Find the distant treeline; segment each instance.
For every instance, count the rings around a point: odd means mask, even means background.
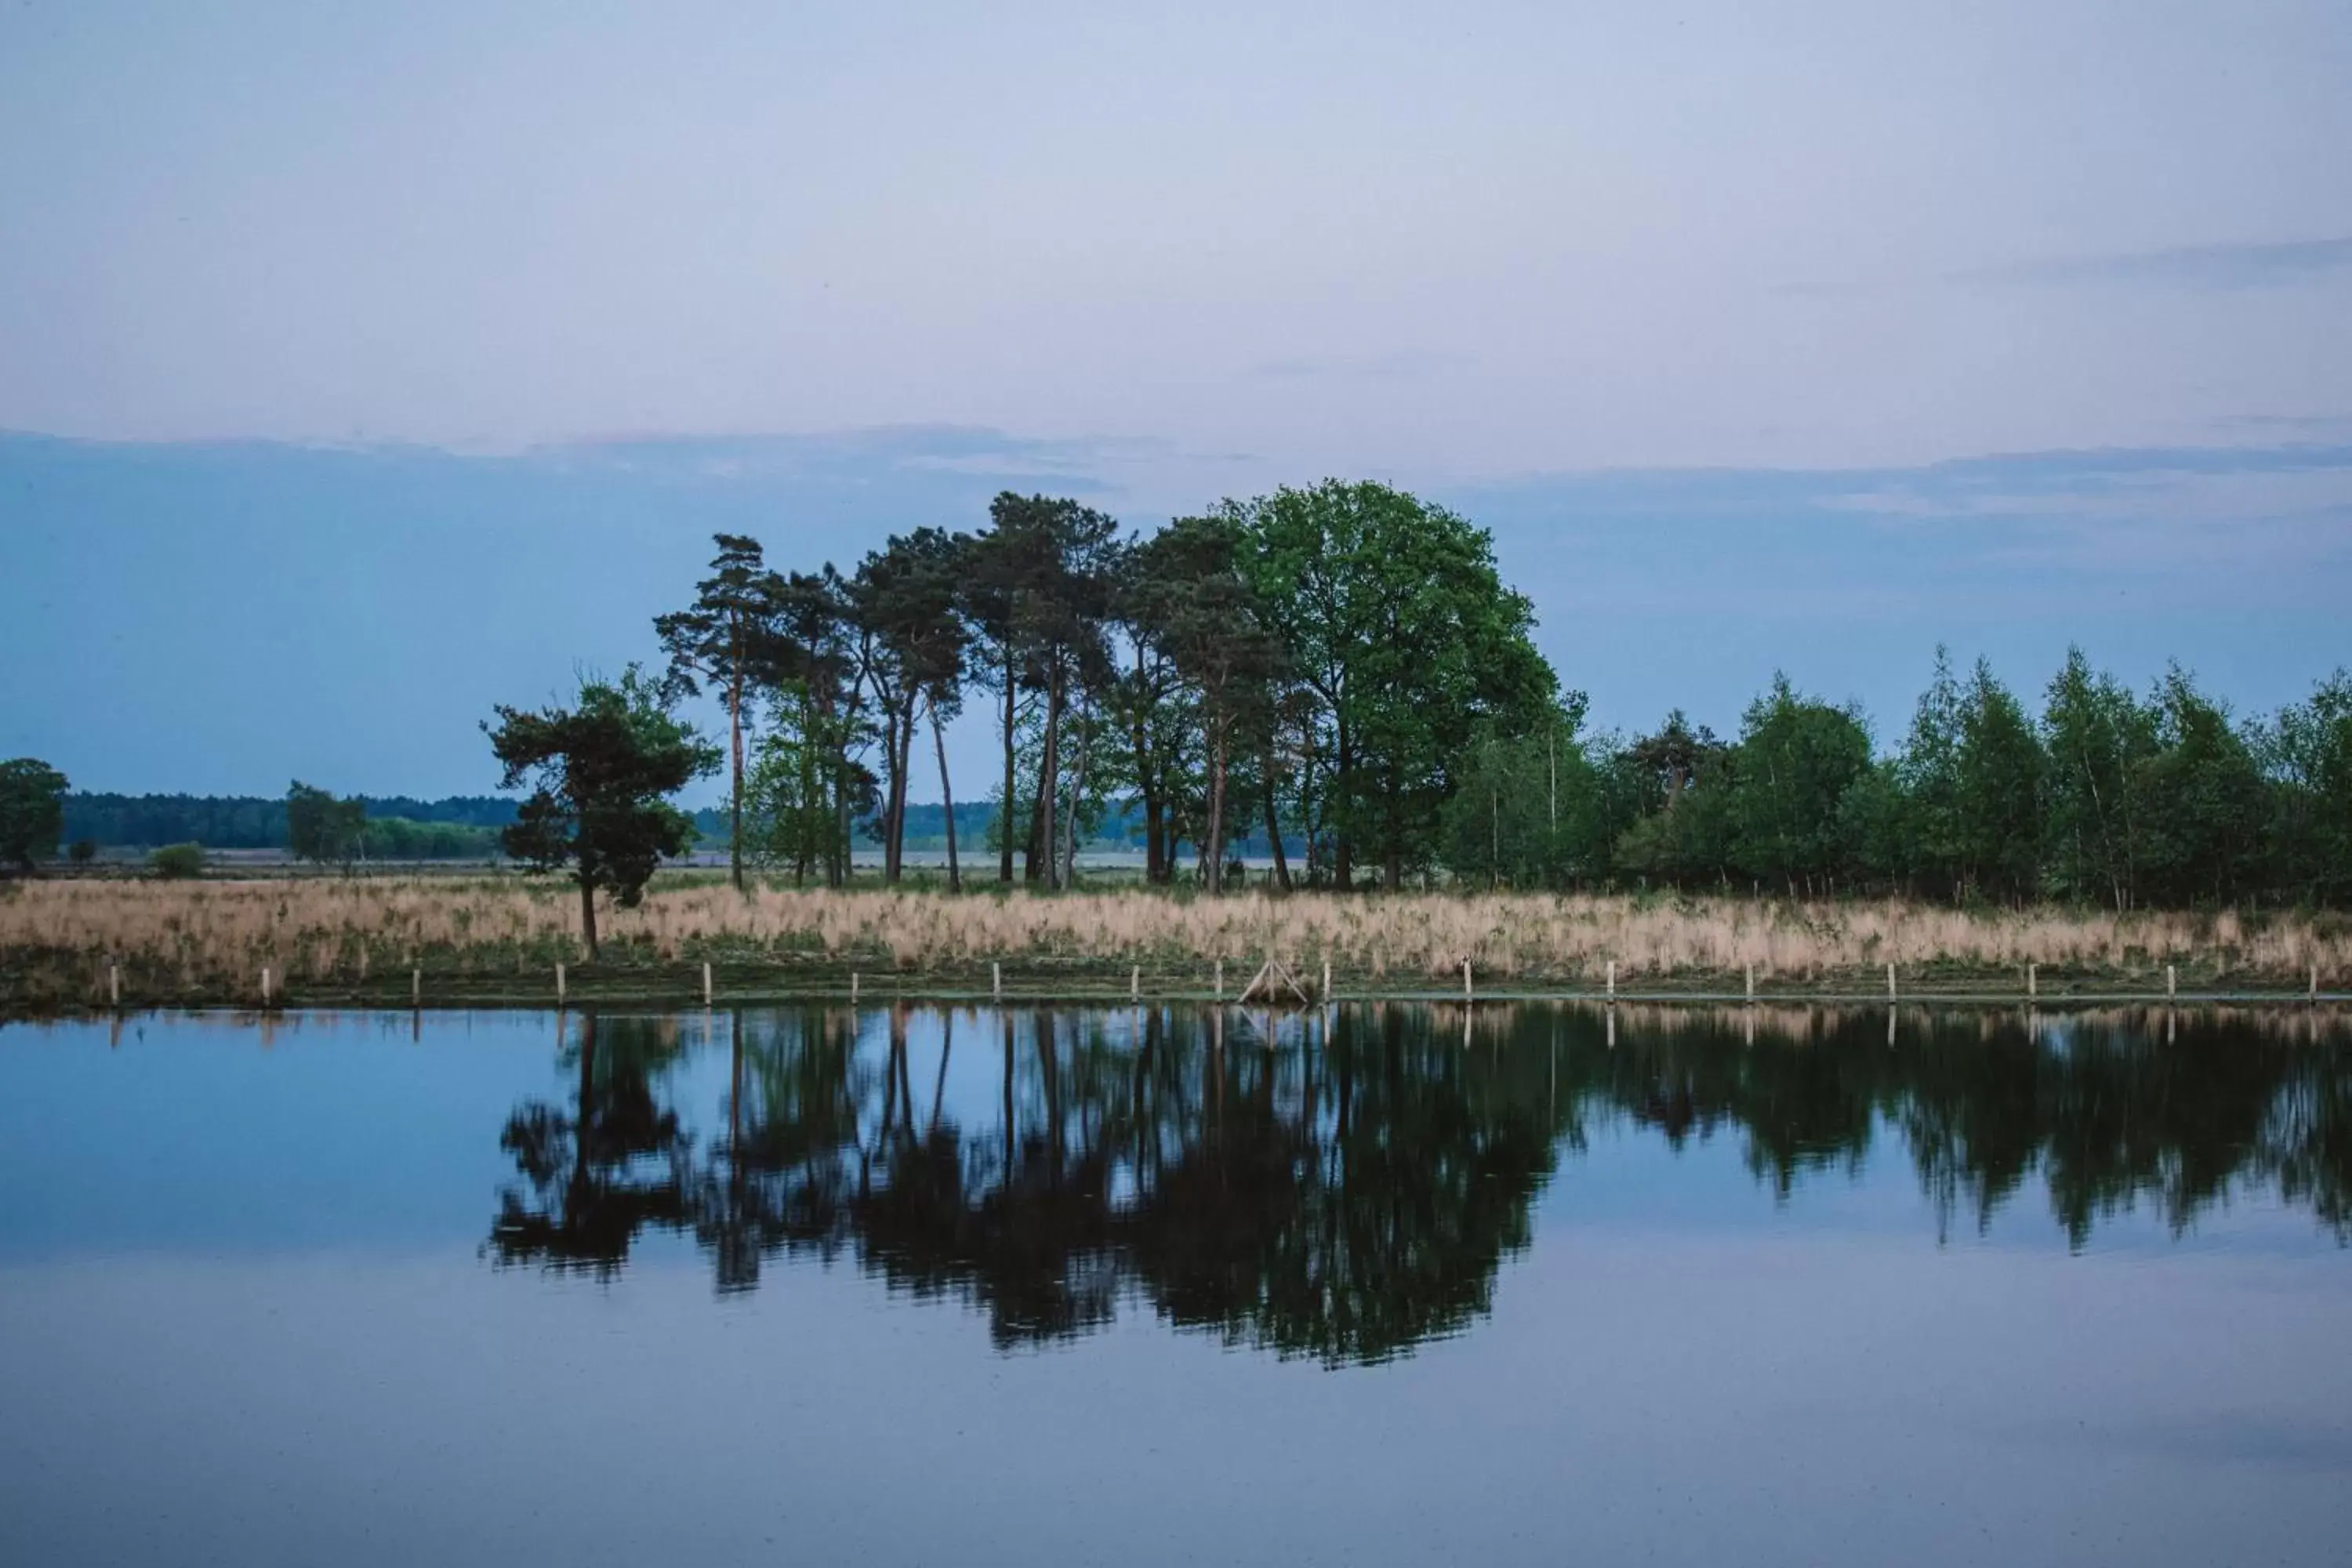
[[[1935,676],[1896,748],[1880,753],[1859,710],[1802,695],[1780,678],[1748,708],[1738,737],[1725,741],[1675,713],[1649,735],[1579,737],[1561,730],[1482,740],[1444,811],[1444,858],[1457,877],[1510,885],[1651,887],[1818,895],[1895,891],[1963,901],[2013,903],[2047,898],[2119,909],[2352,903],[2352,679],[2340,670],[2276,714],[2239,718],[2176,666],[2142,697],[2072,651],[2032,711],[1982,664],[1958,678],[1939,648]]]
[[[64,798],[64,843],[86,840],[108,848],[147,848],[191,842],[219,849],[284,849],[289,845],[289,797],[208,796],[69,792]],[[453,796],[436,800],[360,796],[366,812],[365,847],[369,856],[390,859],[475,858],[495,853],[499,829],[516,819],[516,802],[495,796]]]

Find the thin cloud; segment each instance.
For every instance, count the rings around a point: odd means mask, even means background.
[[[2221,244],[2021,261],[1950,274],[1947,281],[1990,286],[2044,286],[2149,285],[2202,290],[2235,290],[2282,288],[2352,271],[2352,237],[2293,241]]]
[[[1263,360],[1249,366],[1251,375],[1271,379],[1307,378],[1400,379],[1422,376],[1458,363],[1461,356],[1435,351],[1408,349],[1360,355],[1306,355]]]

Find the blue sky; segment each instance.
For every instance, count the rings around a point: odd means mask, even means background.
[[[1133,523],[1323,474],[1379,476],[1449,501],[1495,530],[1507,571],[1536,597],[1547,648],[1606,722],[1645,724],[1674,701],[1724,728],[1775,666],[1898,729],[1938,639],[2038,687],[2071,637],[2137,682],[2174,653],[2246,708],[2274,706],[2340,662],[2352,514],[2351,12],[2324,4],[1586,5],[1075,6],[420,4],[397,8],[28,2],[0,11],[0,753],[40,753],[93,787],[277,790],[294,773],[341,788],[431,793],[484,785],[479,714],[649,651],[646,620],[691,583],[717,526],[759,532],[781,561],[849,560],[898,527],[973,523],[1001,485],[1085,492]]]
[[[276,793],[294,775],[342,791],[433,795],[488,789],[495,773],[476,724],[496,701],[537,702],[566,689],[575,671],[656,657],[649,619],[688,596],[718,530],[755,533],[780,564],[849,563],[887,531],[929,521],[970,528],[1005,486],[1079,494],[1137,524],[1151,522],[1212,477],[1146,443],[1031,442],[978,429],[912,428],[847,436],[601,444],[488,457],[416,447],[322,448],[266,444],[119,444],[0,437],[0,493],[9,512],[11,571],[0,578],[0,663],[15,673],[0,703],[0,754],[42,754],[88,788]],[[1811,690],[1863,702],[1885,742],[1897,737],[1941,639],[1964,660],[1983,653],[2020,689],[2039,690],[2072,640],[2138,685],[2178,657],[2243,709],[2274,708],[2352,656],[2352,445],[2052,453],[1901,468],[1609,470],[1423,487],[1492,529],[1504,572],[1537,603],[1539,643],[1603,724],[1646,727],[1676,703],[1725,731],[1777,667]],[[990,763],[986,719],[974,713],[955,731],[952,767],[977,796]]]

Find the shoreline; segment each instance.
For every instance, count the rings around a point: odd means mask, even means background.
[[[1391,895],[1243,893],[1217,899],[1164,890],[942,893],[913,889],[795,889],[760,884],[742,893],[700,879],[656,885],[637,909],[600,910],[601,954],[583,956],[577,896],[556,879],[262,879],[233,881],[36,880],[0,890],[0,1016],[155,1006],[545,1006],[572,1002],[678,1005],[851,999],[1062,1004],[1237,1001],[1268,957],[1286,963],[1306,998],[1431,1002],[1522,1001],[1879,1005],[2301,1005],[2352,999],[2352,917],[2339,911],[2108,912],[2055,908],[1970,910],[1897,900],[1792,901],[1704,896],[1460,892]]]

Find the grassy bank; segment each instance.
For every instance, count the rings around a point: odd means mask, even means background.
[[[559,962],[572,999],[698,1000],[705,962],[721,993],[739,999],[846,992],[854,973],[871,994],[987,994],[1000,968],[1007,995],[1079,998],[1126,994],[1133,971],[1149,995],[1209,995],[1221,963],[1229,996],[1270,953],[1315,984],[1328,963],[1336,990],[1349,994],[1458,994],[1465,960],[1482,994],[1599,991],[1612,961],[1624,994],[1740,992],[1751,967],[1761,995],[1883,994],[1891,963],[1906,994],[2021,994],[2029,963],[2046,998],[2160,993],[2169,964],[2183,993],[2304,992],[2315,966],[2323,991],[2352,982],[2352,926],[2341,916],[1968,912],[1927,905],[1512,894],[1198,898],[1140,890],[1046,896],[760,888],[744,896],[705,876],[658,882],[640,909],[600,914],[604,948],[593,964],[580,952],[576,897],[553,879],[446,878],[175,882],[114,880],[15,883],[0,890],[0,1006],[18,1013],[104,1005],[114,968],[125,1005],[247,1004],[259,1000],[265,965],[277,1001],[407,1003],[416,971],[426,1005],[551,1001]]]

